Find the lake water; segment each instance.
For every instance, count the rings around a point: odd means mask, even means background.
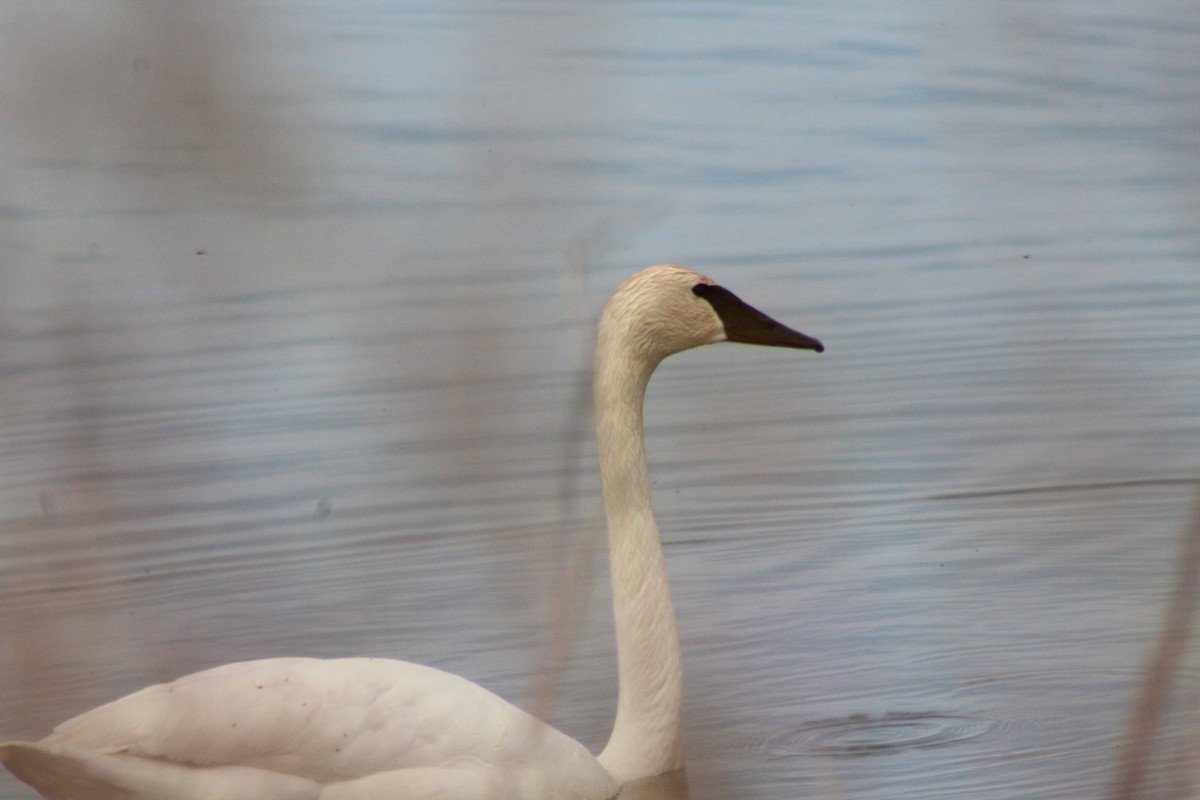
[[[460,673],[542,713],[593,748],[604,744],[615,704],[615,674],[586,378],[592,322],[603,297],[633,269],[663,260],[689,264],[829,347],[823,356],[725,345],[686,353],[662,366],[646,404],[651,467],[684,646],[689,796],[702,799],[1106,797],[1135,693],[1174,583],[1200,454],[1200,14],[1191,0],[959,4],[946,2],[344,3],[73,3],[7,2],[0,13],[0,617],[0,739],[38,737],[61,719],[146,684],[221,662],[266,656],[372,654],[425,662]],[[1190,641],[1169,702],[1152,779],[1164,787],[1194,766],[1200,665]],[[35,796],[4,773],[3,800]]]

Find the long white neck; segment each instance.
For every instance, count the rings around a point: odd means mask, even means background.
[[[619,701],[613,732],[599,760],[620,784],[681,768],[683,761],[680,722],[682,679],[679,642],[659,535],[653,512],[646,461],[643,422],[644,390],[659,359],[642,355],[623,333],[606,330],[603,322],[596,352],[595,387],[597,437],[603,498],[607,518],[612,590],[619,668]]]

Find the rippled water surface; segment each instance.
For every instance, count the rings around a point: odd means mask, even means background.
[[[604,744],[615,703],[615,669],[586,388],[590,327],[602,299],[628,272],[656,261],[680,261],[706,272],[758,307],[827,343],[824,355],[723,346],[681,354],[662,367],[646,404],[651,465],[683,641],[691,798],[1083,798],[1106,794],[1133,696],[1173,584],[1200,452],[1200,16],[1191,2],[893,3],[233,3],[8,3],[1,9],[0,175],[0,739],[42,736],[56,721],[145,684],[218,663],[260,656],[369,654],[419,660],[463,674],[545,715],[593,748]],[[1171,697],[1155,781],[1180,775],[1170,755],[1194,740],[1200,667],[1186,658]],[[0,798],[34,797],[4,774]]]

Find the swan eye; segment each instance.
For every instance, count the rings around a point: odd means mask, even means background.
[[[744,302],[730,291],[718,285],[706,284],[701,283],[693,286],[692,291],[695,295],[706,300],[720,316],[723,309],[745,306]]]

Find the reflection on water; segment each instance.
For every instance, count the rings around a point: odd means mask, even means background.
[[[620,797],[624,800],[688,800],[689,795],[686,777],[683,771],[680,771],[642,780],[627,784],[621,788]]]
[[[679,356],[656,376],[646,408],[652,471],[684,643],[689,787],[693,798],[1072,798],[1102,795],[1176,566],[1177,543],[1200,453],[1196,199],[1200,176],[1200,35],[1184,2],[999,6],[643,3],[633,6],[206,4],[204,11],[144,0],[126,7],[11,4],[0,10],[5,69],[0,247],[0,738],[38,735],[64,717],[145,684],[227,660],[286,654],[396,656],[448,668],[548,714],[556,725],[598,749],[611,726],[615,677],[605,581],[597,560],[597,484],[581,387],[592,318],[603,296],[631,270],[662,259],[690,263],[830,348],[819,360],[729,346]],[[1192,742],[1200,667],[1190,646],[1168,702],[1160,765]],[[566,595],[583,610],[579,624],[560,623]],[[0,798],[32,796],[3,775]]]

